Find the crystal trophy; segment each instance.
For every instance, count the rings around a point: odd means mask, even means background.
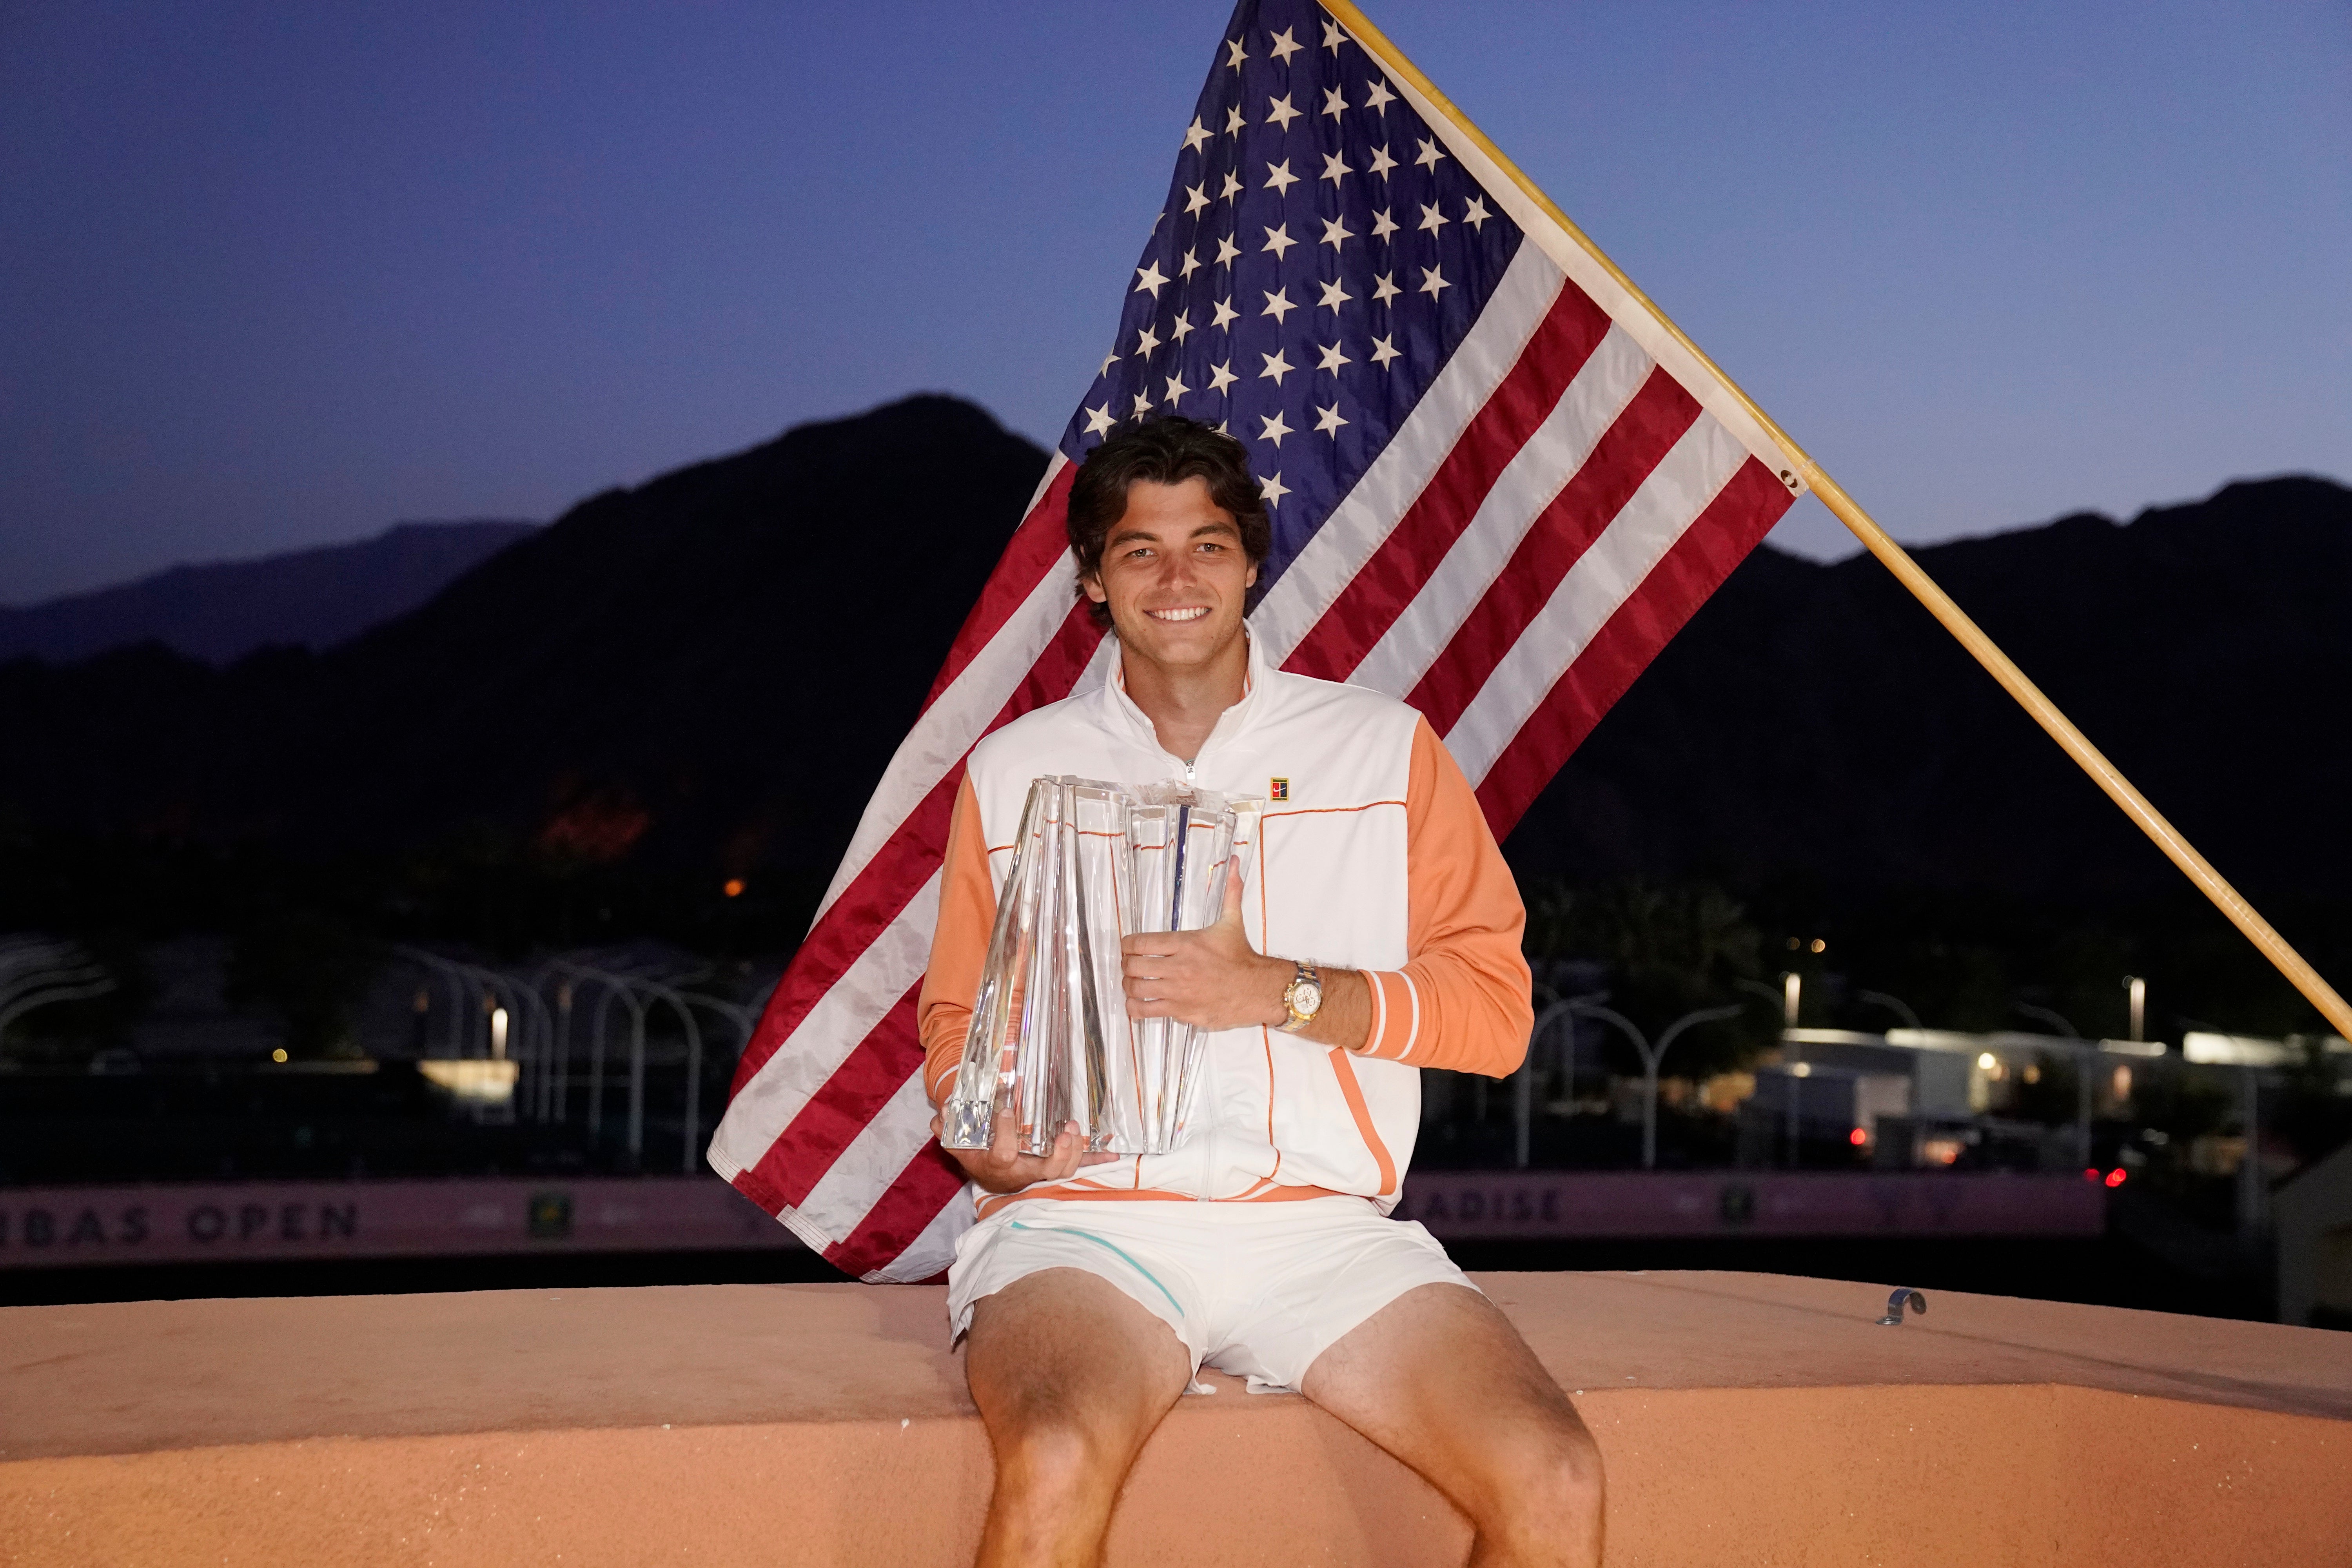
[[[1129,934],[1202,929],[1218,920],[1236,860],[1252,849],[1260,804],[1178,784],[1129,786],[1068,776],[1046,776],[1033,781],[998,905],[962,1061],[942,1121],[941,1143],[950,1149],[986,1149],[998,1114],[1012,1111],[1020,1152],[1045,1153],[1064,1127],[1074,1122],[1088,1152],[1164,1153],[1181,1145],[1189,1131],[1202,1072],[1205,1030],[1163,1018],[1128,1016],[1120,941]]]

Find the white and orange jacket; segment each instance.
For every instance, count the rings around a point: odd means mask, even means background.
[[[1032,779],[1055,773],[1141,784],[1184,778],[1206,789],[1267,800],[1244,886],[1244,930],[1257,952],[1364,972],[1374,987],[1368,1038],[1348,1050],[1255,1026],[1210,1035],[1194,1133],[1178,1151],[1087,1167],[1080,1177],[1006,1195],[976,1194],[982,1217],[1024,1197],[1259,1202],[1351,1194],[1392,1208],[1419,1130],[1421,1067],[1506,1076],[1523,1060],[1531,1025],[1530,974],[1520,950],[1524,907],[1466,779],[1417,711],[1374,690],[1265,668],[1252,638],[1244,698],[1223,713],[1190,768],[1161,747],[1150,720],[1127,694],[1116,663],[1106,684],[1029,713],[984,739],[971,753],[950,831],[935,938],[919,1005],[929,1093],[935,1105],[953,1090],[1002,885]]]

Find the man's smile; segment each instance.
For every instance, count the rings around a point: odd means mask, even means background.
[[[1179,623],[1192,621],[1209,614],[1208,607],[1203,605],[1191,605],[1172,608],[1145,610],[1145,614],[1152,617],[1165,622]]]

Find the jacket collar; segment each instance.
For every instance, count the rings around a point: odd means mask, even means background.
[[[1193,762],[1197,774],[1218,751],[1235,741],[1259,716],[1268,701],[1268,670],[1263,659],[1261,644],[1244,624],[1246,656],[1244,695],[1223,711]],[[1101,717],[1107,727],[1139,745],[1160,753],[1181,769],[1185,759],[1172,758],[1161,746],[1152,721],[1126,691],[1122,652],[1117,647],[1115,634],[1108,672],[1100,691]]]

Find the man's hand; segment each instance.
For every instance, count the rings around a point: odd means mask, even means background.
[[[1126,937],[1121,943],[1129,1013],[1133,1017],[1166,1017],[1215,1030],[1280,1023],[1288,1016],[1282,996],[1296,971],[1294,964],[1258,954],[1250,945],[1243,925],[1240,876],[1228,874],[1223,913],[1215,923],[1200,931],[1149,933]]]
[[[1045,1155],[1034,1155],[1018,1152],[1018,1130],[1012,1110],[999,1110],[992,1124],[991,1147],[984,1151],[950,1149],[945,1151],[964,1169],[968,1176],[985,1191],[999,1194],[1013,1193],[1036,1183],[1066,1179],[1083,1166],[1112,1163],[1118,1157],[1107,1152],[1085,1152],[1076,1121],[1066,1123]],[[943,1130],[943,1113],[935,1113],[930,1129],[935,1141]]]

